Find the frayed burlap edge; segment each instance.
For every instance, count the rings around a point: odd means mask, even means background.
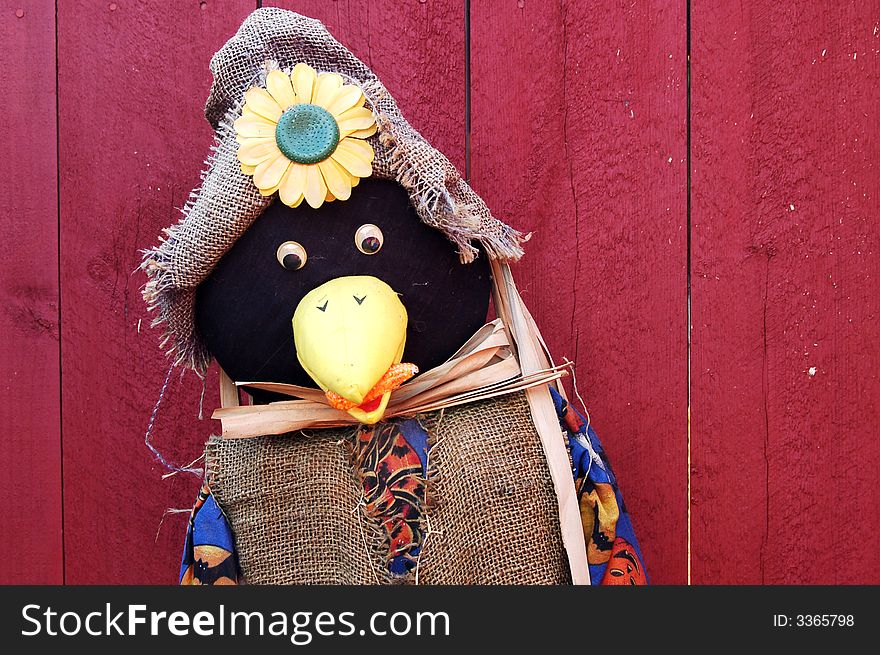
[[[240,172],[233,123],[240,116],[244,92],[253,84],[262,83],[272,67],[288,71],[298,62],[306,62],[321,72],[335,71],[362,89],[380,129],[370,140],[375,152],[374,176],[394,180],[406,188],[420,220],[444,233],[457,249],[464,264],[478,256],[477,241],[490,258],[514,261],[522,257],[523,234],[497,220],[445,156],[435,149],[405,120],[390,93],[367,66],[330,35],[321,22],[278,8],[261,8],[252,13],[228,42],[210,60],[214,81],[204,112],[215,131],[215,141],[206,160],[199,187],[193,190],[183,209],[180,222],[164,230],[159,245],[143,251],[142,268],[149,278],[142,292],[150,312],[156,315],[151,325],[164,327],[161,344],[176,365],[184,365],[203,375],[212,359],[198,334],[194,319],[195,291],[225,253],[274,199],[260,194],[249,177]]]
[[[229,117],[219,125],[201,176],[201,185],[191,192],[182,210],[183,218],[176,224],[165,229],[158,245],[142,251],[143,259],[140,267],[149,278],[141,291],[149,312],[154,316],[150,327],[164,327],[160,345],[173,360],[174,365],[183,365],[203,376],[212,358],[198,334],[195,322],[195,288],[210,272],[222,254],[208,258],[207,253],[226,252],[271,202],[271,198],[262,196],[249,177],[242,173],[238,160],[233,123],[242,110],[240,105],[229,112]],[[229,202],[213,202],[215,197],[230,198],[229,186],[241,201],[235,205],[236,212],[229,212]],[[220,194],[215,191],[222,188],[224,192]]]

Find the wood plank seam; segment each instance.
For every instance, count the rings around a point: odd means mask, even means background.
[[[61,585],[66,584],[66,574],[65,515],[64,480],[63,390],[64,380],[63,371],[62,340],[61,335],[63,329],[62,318],[62,285],[61,222],[61,174],[60,153],[59,70],[58,61],[59,39],[58,0],[55,0],[54,9],[55,103],[55,132],[56,148],[55,153],[56,175],[56,207],[57,229],[57,309],[59,336],[58,343],[58,374],[60,382],[58,392],[58,417],[61,487],[60,485],[61,539]]]
[[[691,498],[692,444],[691,440],[692,360],[692,345],[691,341],[692,327],[692,207],[692,147],[691,78],[691,47],[692,41],[691,8],[691,0],[686,0],[685,24],[686,52],[686,159],[687,166],[686,179],[686,259],[687,263],[686,278],[687,308],[686,335],[687,423],[686,500],[687,510],[686,528],[687,532],[686,541],[687,576],[686,582],[689,587],[692,583],[692,505]]]

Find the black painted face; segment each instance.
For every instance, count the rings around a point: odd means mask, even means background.
[[[409,317],[403,361],[415,363],[423,372],[445,361],[485,322],[491,285],[489,266],[484,254],[471,264],[461,265],[454,247],[440,232],[423,224],[412,209],[406,191],[395,182],[368,178],[355,188],[349,201],[325,203],[318,211],[304,205],[293,209],[276,200],[226,254],[196,292],[196,319],[202,338],[221,366],[234,380],[281,382],[316,387],[297,360],[291,322],[296,305],[310,290],[334,278],[353,275],[370,275],[381,279],[400,295]],[[272,395],[254,391],[256,401],[276,399]],[[288,242],[300,244],[305,253],[288,244],[278,255],[279,246]],[[296,270],[297,258],[306,263]],[[363,225],[376,225],[379,232]]]

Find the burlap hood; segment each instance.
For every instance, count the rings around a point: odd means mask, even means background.
[[[407,189],[420,220],[442,231],[458,249],[462,262],[471,262],[478,253],[472,241],[478,241],[491,259],[516,260],[522,255],[521,234],[493,217],[483,201],[462,178],[448,159],[433,147],[404,119],[394,100],[375,74],[332,36],[319,21],[277,8],[262,8],[252,13],[228,42],[212,58],[210,66],[214,79],[204,114],[215,130],[215,142],[207,159],[201,186],[193,190],[182,211],[182,221],[166,229],[157,247],[145,250],[142,266],[149,278],[142,295],[155,316],[153,326],[164,324],[163,348],[179,363],[203,374],[212,358],[198,335],[194,319],[195,290],[228,250],[274,199],[261,195],[250,177],[241,172],[233,123],[241,114],[245,92],[254,84],[265,84],[266,73],[277,67],[288,73],[296,63],[305,62],[320,72],[337,72],[349,83],[360,87],[376,119],[379,131],[369,140],[374,149],[373,176],[395,180]]]

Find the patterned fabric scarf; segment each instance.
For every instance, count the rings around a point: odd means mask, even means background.
[[[355,462],[364,490],[364,501],[367,515],[380,523],[385,532],[388,546],[388,567],[393,576],[404,575],[415,566],[423,539],[421,523],[427,473],[428,435],[415,419],[388,422],[360,429],[356,443]]]

